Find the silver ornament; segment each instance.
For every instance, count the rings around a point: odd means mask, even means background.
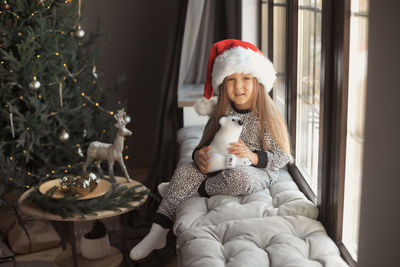
[[[100,181],[99,177],[95,174],[91,172],[87,172],[82,175],[82,176],[77,178],[71,186],[71,190],[76,194],[74,195],[84,196],[88,194],[94,190],[98,185]]]
[[[60,134],[59,137],[60,141],[65,142],[69,140],[69,136],[70,138],[68,131],[67,133],[65,129],[63,129]]]
[[[81,177],[77,176],[74,176],[70,175],[62,177],[59,181],[61,190],[65,193],[72,191],[74,196],[84,196],[88,194],[94,190],[98,185],[100,183],[100,179],[95,173],[89,172],[85,172]]]
[[[61,185],[61,190],[65,193],[69,192],[71,189],[72,184],[74,183],[77,178],[77,177],[70,175],[66,176],[65,176],[59,179],[60,187]]]
[[[124,119],[126,123],[132,122],[131,121],[131,117],[130,116],[126,116]]]
[[[39,89],[41,85],[39,81],[37,80],[35,76],[34,76],[32,81],[29,83],[29,87],[34,90],[38,90]]]
[[[85,36],[85,31],[80,27],[82,26],[79,26],[75,33],[77,37],[82,38]]]

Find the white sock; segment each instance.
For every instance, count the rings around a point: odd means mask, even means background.
[[[165,183],[160,183],[158,186],[158,190],[161,196],[164,197],[166,194],[168,189],[169,183],[170,182],[163,182]]]
[[[130,258],[133,260],[139,260],[144,258],[150,254],[153,250],[163,248],[166,244],[166,237],[169,230],[157,224],[153,223],[150,231],[143,240],[138,243],[135,247],[131,249],[130,254]]]

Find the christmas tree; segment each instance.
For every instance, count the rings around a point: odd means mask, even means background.
[[[46,179],[60,177],[66,174],[81,174],[81,167],[85,157],[84,153],[89,142],[95,140],[111,142],[114,135],[114,112],[106,109],[105,99],[110,100],[110,90],[103,89],[96,71],[96,63],[100,54],[99,41],[101,37],[98,33],[87,35],[81,25],[81,1],[62,0],[0,0],[0,102],[1,106],[0,121],[0,199],[6,192],[15,191],[20,192],[37,184]],[[114,101],[111,105],[120,110],[124,103]],[[107,91],[107,97],[103,94]]]

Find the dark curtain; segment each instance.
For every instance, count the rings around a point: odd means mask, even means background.
[[[177,22],[175,35],[170,38],[166,44],[168,53],[166,63],[164,67],[164,73],[162,85],[159,96],[158,103],[158,112],[157,119],[154,123],[156,124],[156,134],[154,142],[153,162],[149,170],[149,174],[145,185],[154,192],[156,191],[158,184],[165,181],[169,181],[175,169],[178,158],[177,142],[176,135],[177,131],[181,126],[181,120],[177,100],[177,93],[180,59],[183,38],[186,10],[188,0],[181,0],[181,8]]]
[[[225,0],[221,1],[215,1],[216,10],[216,14],[214,38],[215,42],[225,39],[241,39],[241,10],[242,0]]]
[[[171,19],[176,19],[176,26],[169,39],[163,44],[166,48],[167,53],[162,80],[162,84],[159,90],[158,99],[154,99],[154,106],[157,110],[157,119],[151,123],[155,124],[156,131],[155,135],[153,151],[147,151],[154,156],[147,179],[144,183],[159,199],[151,198],[137,210],[130,213],[129,218],[130,232],[128,236],[135,236],[135,240],[131,240],[127,252],[147,234],[150,228],[154,214],[160,203],[160,198],[157,191],[158,184],[169,181],[174,172],[178,160],[177,131],[182,125],[182,110],[178,110],[177,96],[179,69],[185,22],[186,10],[188,4],[188,0],[177,0],[179,3],[179,10],[176,17],[171,16]],[[241,27],[241,0],[225,0],[214,2],[217,6],[215,16],[216,22],[214,26],[216,41],[227,38],[235,38],[240,39]],[[162,266],[175,256],[175,248],[176,244],[174,235],[170,232],[167,239],[167,245],[164,249],[156,251],[151,254],[142,263],[135,263],[135,266]]]
[[[176,16],[171,14],[170,19],[176,20],[175,27],[171,29],[169,37],[164,43],[160,44],[165,47],[166,57],[164,64],[161,86],[158,90],[157,99],[153,99],[152,108],[157,110],[156,120],[151,122],[155,125],[155,131],[154,147],[153,151],[143,151],[153,155],[153,161],[149,169],[149,173],[144,185],[154,193],[157,198],[151,197],[137,210],[135,210],[129,214],[128,222],[130,226],[128,236],[131,240],[128,240],[126,253],[147,234],[152,223],[152,218],[160,202],[160,198],[157,192],[157,185],[165,181],[169,181],[174,171],[178,160],[177,137],[176,138],[177,131],[181,126],[181,117],[177,102],[177,93],[180,58],[188,0],[175,0],[174,5],[180,9],[175,12]],[[162,266],[175,256],[175,238],[171,232],[167,239],[167,245],[164,249],[156,251],[139,263],[130,263],[135,266]],[[161,64],[164,62],[154,62],[154,64]]]

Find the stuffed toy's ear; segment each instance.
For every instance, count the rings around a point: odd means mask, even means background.
[[[208,99],[204,97],[198,100],[197,100],[194,106],[196,112],[200,115],[207,116],[211,116],[213,113],[215,109],[217,102],[215,98]]]
[[[223,116],[219,119],[219,123],[222,127],[224,125],[227,119],[227,117]]]

